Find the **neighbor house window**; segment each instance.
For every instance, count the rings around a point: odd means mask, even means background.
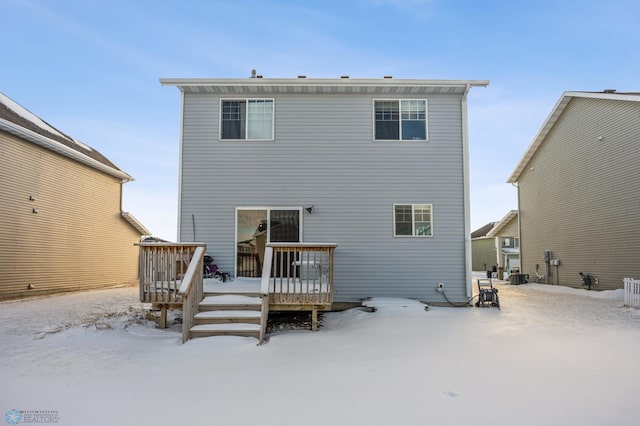
[[[427,140],[427,104],[426,100],[375,100],[374,105],[375,119],[374,140]]]
[[[394,212],[394,236],[403,236],[426,237],[433,236],[432,223],[433,225],[432,205],[428,204],[394,204],[393,208]]]
[[[507,248],[517,248],[519,247],[519,243],[518,238],[506,237],[502,239],[502,247]]]
[[[273,99],[247,99],[245,100],[223,100],[221,108],[222,112],[221,117],[221,139],[234,140],[273,140],[273,122],[274,116]]]

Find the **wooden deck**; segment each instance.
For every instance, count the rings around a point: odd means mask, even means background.
[[[202,243],[175,244],[171,243],[144,243],[140,245],[140,302],[151,303],[162,310],[165,318],[167,309],[183,309],[183,341],[199,336],[232,335],[255,336],[262,344],[265,334],[268,311],[312,311],[312,329],[317,330],[317,312],[331,309],[333,298],[333,255],[336,244],[283,243],[266,245],[261,278],[238,277],[225,283],[215,279],[203,277],[203,257],[207,246]]]

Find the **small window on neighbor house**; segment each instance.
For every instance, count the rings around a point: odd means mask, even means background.
[[[394,236],[428,237],[433,236],[432,229],[433,220],[432,209],[432,205],[428,204],[394,204]]]
[[[375,121],[374,140],[427,140],[427,131],[426,100],[410,100],[374,100]]]
[[[246,100],[223,100],[221,108],[221,139],[226,140],[273,140],[273,122],[274,116],[273,99],[248,99]]]

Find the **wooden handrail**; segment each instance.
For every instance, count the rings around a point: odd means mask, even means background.
[[[273,247],[269,246],[265,246],[264,259],[262,271],[260,291],[262,295],[268,295],[269,291],[269,283],[271,275],[271,268],[268,266],[272,264],[273,254]]]
[[[203,264],[205,251],[205,247],[199,246],[195,250],[181,284],[179,292],[182,296],[182,309],[183,313],[182,326],[183,344],[189,339],[189,334],[194,322],[194,318],[198,311],[198,307],[203,298]]]
[[[189,337],[189,332],[199,305],[203,298],[203,282],[204,256],[206,249],[206,244],[202,243],[139,243],[139,267],[140,301],[144,303],[151,303],[161,309],[161,324],[165,323],[167,309],[182,308],[183,312],[182,330],[183,334],[183,344]]]

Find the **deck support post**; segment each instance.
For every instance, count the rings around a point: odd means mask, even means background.
[[[159,327],[163,329],[167,328],[167,308],[166,306],[162,306],[161,309],[159,323]]]
[[[313,305],[312,310],[312,331],[317,331],[318,329],[318,309],[317,305]]]

